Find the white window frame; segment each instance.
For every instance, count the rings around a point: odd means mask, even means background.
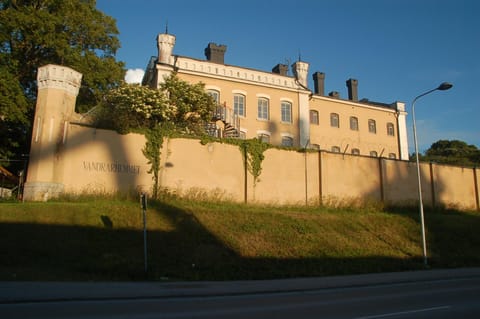
[[[246,117],[246,96],[243,94],[239,93],[235,93],[234,96],[234,106],[233,108],[235,113],[240,116],[242,117]]]
[[[287,123],[291,124],[292,122],[292,103],[289,101],[281,101],[281,122],[283,123]]]
[[[257,102],[257,119],[262,120],[269,120],[269,99],[268,99],[264,97],[258,97]]]

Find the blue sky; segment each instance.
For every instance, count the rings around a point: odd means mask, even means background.
[[[347,95],[345,80],[351,78],[358,79],[358,97],[386,103],[397,101],[405,102],[409,113],[407,122],[409,137],[410,152],[413,152],[411,109],[411,102],[418,95],[436,87],[443,81],[451,82],[454,86],[448,91],[436,91],[418,100],[416,104],[417,131],[420,151],[424,151],[439,139],[458,139],[480,147],[480,1],[476,0],[297,0],[293,1],[279,0],[190,0],[157,1],[153,0],[97,0],[97,8],[115,19],[120,32],[121,49],[117,53],[117,59],[125,62],[127,69],[145,69],[150,57],[157,54],[156,35],[164,31],[168,20],[168,31],[176,36],[174,54],[204,59],[204,50],[209,42],[226,45],[225,63],[267,71],[279,63],[292,63],[300,58],[310,64],[309,87],[313,88],[311,74],[317,71],[326,73],[325,92],[338,91],[344,99]]]

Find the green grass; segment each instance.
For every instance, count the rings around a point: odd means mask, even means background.
[[[362,208],[286,207],[235,204],[221,201],[186,200],[170,197],[160,201],[150,201],[147,213],[149,273],[144,274],[142,212],[137,199],[90,197],[43,203],[0,203],[0,280],[228,280],[281,278],[410,270],[423,268],[420,228],[417,209],[407,208],[384,209],[374,206]],[[434,268],[480,266],[480,213],[439,210],[427,210],[425,215],[430,266]]]

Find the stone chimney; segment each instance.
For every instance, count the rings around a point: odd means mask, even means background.
[[[224,64],[224,55],[226,51],[227,47],[224,45],[218,45],[214,43],[209,43],[207,47],[206,49],[205,47],[205,55],[208,61],[220,64]]]
[[[314,86],[314,93],[318,95],[324,96],[324,84],[325,74],[321,72],[316,72],[311,76],[313,76]]]
[[[282,64],[277,64],[272,70],[272,72],[283,76],[287,76],[288,70],[288,65]]]
[[[166,34],[159,34],[157,38],[158,57],[158,61],[159,63],[172,65],[174,63],[171,60],[173,48],[175,44],[175,40],[176,40],[175,36],[170,34],[164,33]]]
[[[351,78],[347,80],[346,83],[348,90],[348,96],[349,100],[356,101],[358,101],[358,81],[355,79],[354,79]]]
[[[292,63],[292,68],[294,75],[298,81],[302,86],[307,87],[308,85],[307,79],[309,64],[306,62],[300,61],[298,61],[293,64]]]
[[[328,95],[331,97],[335,98],[339,98],[340,96],[339,92],[337,91],[331,91]]]

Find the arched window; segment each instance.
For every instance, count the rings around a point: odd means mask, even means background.
[[[265,98],[258,98],[258,111],[257,118],[263,120],[268,120],[269,118],[269,100]]]
[[[395,136],[394,124],[392,123],[387,123],[387,135],[391,136]]]
[[[245,101],[245,96],[241,94],[235,94],[234,97],[234,111],[237,115],[245,117],[246,116]]]
[[[359,130],[358,123],[358,119],[359,118],[351,116],[353,117],[350,117],[350,129],[353,130],[357,131]]]
[[[332,146],[331,151],[335,153],[339,153],[341,152],[340,147],[336,146]]]
[[[259,133],[261,134],[257,134],[259,135],[257,136],[259,140],[265,143],[270,143],[270,135],[263,133]]]
[[[281,121],[287,123],[292,123],[292,106],[290,102],[282,101],[281,104]]]
[[[318,125],[319,123],[319,112],[315,110],[310,110],[310,124]]]
[[[360,155],[360,150],[357,148],[353,148],[351,151],[352,155]]]
[[[370,151],[370,156],[374,157],[378,157],[378,153],[375,151]]]
[[[369,132],[372,133],[376,134],[376,121],[372,119],[369,119],[368,122]]]
[[[211,96],[216,103],[217,104],[219,104],[220,99],[220,95],[219,91],[215,90],[208,90],[207,93],[208,94]]]
[[[293,138],[288,136],[283,136],[282,139],[282,146],[292,147],[293,145]]]
[[[336,113],[331,113],[330,116],[330,121],[331,127],[335,127],[339,128],[339,115]]]

